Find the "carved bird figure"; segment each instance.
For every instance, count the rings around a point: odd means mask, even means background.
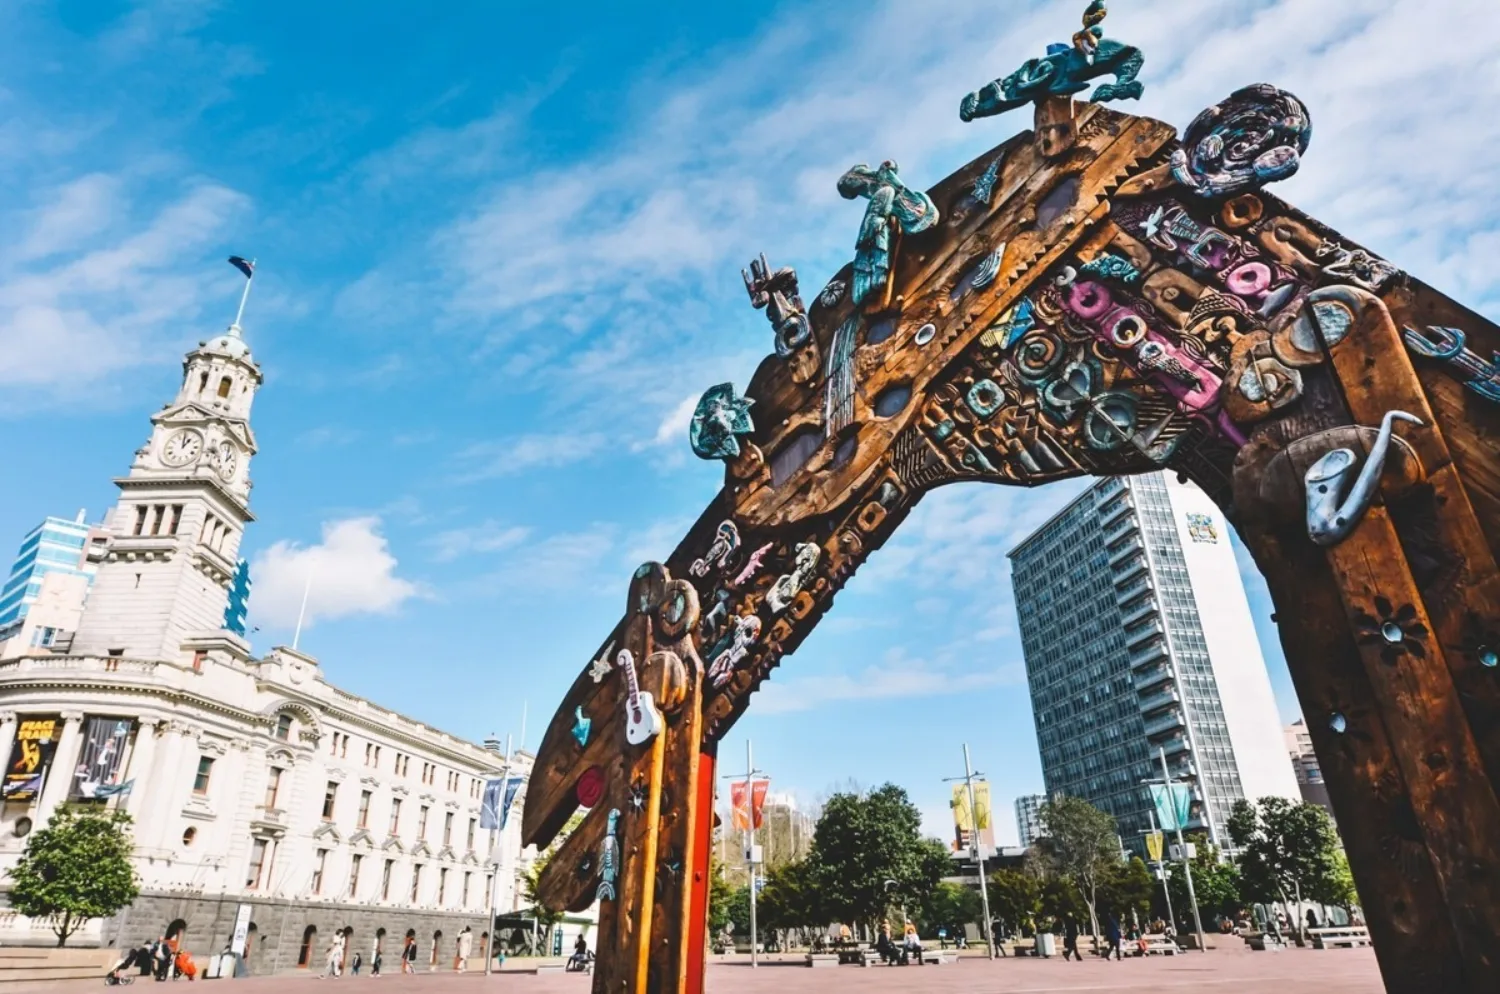
[[[616,898],[615,883],[619,869],[619,844],[616,836],[620,814],[619,809],[611,809],[608,815],[607,832],[600,849],[600,882],[596,891],[596,900],[611,900]]]
[[[737,550],[740,544],[740,539],[737,527],[732,520],[724,520],[718,527],[715,539],[703,556],[692,563],[689,568],[689,573],[696,577],[706,577],[712,569],[722,567],[729,556]]]
[[[915,234],[932,226],[940,217],[937,207],[925,193],[909,189],[898,176],[898,165],[887,159],[876,169],[863,164],[852,167],[838,180],[838,191],[845,199],[868,198],[869,202],[857,237],[852,286],[852,299],[857,306],[874,290],[884,290],[890,274],[892,229],[897,228],[908,234]]]

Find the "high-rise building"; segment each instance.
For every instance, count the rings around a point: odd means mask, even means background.
[[[1046,799],[1045,795],[1026,795],[1016,798],[1015,806],[1020,846],[1024,848],[1030,847],[1042,833],[1040,814],[1040,806]]]
[[[0,643],[11,641],[29,646],[35,638],[39,646],[50,647],[63,629],[51,623],[26,627],[26,620],[37,601],[70,600],[79,591],[86,595],[96,567],[87,560],[86,552],[91,534],[99,534],[84,523],[85,512],[80,510],[74,520],[49,516],[23,538],[8,578],[0,592]],[[33,630],[31,638],[16,639],[24,627]],[[44,597],[44,583],[51,595]],[[81,597],[76,607],[82,609]],[[58,577],[49,583],[48,576]]]
[[[1313,744],[1304,719],[1300,718],[1284,728],[1285,744],[1303,800],[1318,804],[1331,811],[1331,805],[1321,769],[1313,748]]]
[[[1081,797],[1114,815],[1125,843],[1137,849],[1150,825],[1150,794],[1143,781],[1161,777],[1160,755],[1165,752],[1171,776],[1191,782],[1193,799],[1189,829],[1205,831],[1216,846],[1229,847],[1226,823],[1235,800],[1271,795],[1299,798],[1283,743],[1279,717],[1230,541],[1228,524],[1209,498],[1195,487],[1158,474],[1100,480],[1012,550],[1013,584],[1047,793]]]

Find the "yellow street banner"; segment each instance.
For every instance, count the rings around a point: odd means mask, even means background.
[[[970,806],[967,786],[961,782],[953,785],[951,805],[953,809],[956,828],[962,832],[973,831],[973,812]],[[991,828],[990,807],[990,786],[987,781],[973,781],[974,805],[978,814],[979,828],[982,832]]]
[[[1145,835],[1146,846],[1149,857],[1152,862],[1162,862],[1164,837],[1161,831],[1153,831]]]

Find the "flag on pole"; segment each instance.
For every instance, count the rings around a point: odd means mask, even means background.
[[[1168,830],[1186,829],[1191,814],[1192,794],[1190,786],[1174,783],[1172,784],[1151,784],[1150,789],[1158,820],[1162,828]]]
[[[243,273],[247,279],[253,278],[254,266],[254,261],[237,256],[232,256],[228,258],[228,262]]]
[[[480,812],[480,828],[488,830],[504,830],[508,819],[508,813],[524,778],[520,777],[497,778],[486,781]]]
[[[763,807],[769,784],[769,780],[754,780],[748,785],[751,789],[747,792],[747,784],[743,781],[736,781],[731,783],[732,824],[736,829],[745,830],[753,826],[758,829],[762,826],[763,816]]]

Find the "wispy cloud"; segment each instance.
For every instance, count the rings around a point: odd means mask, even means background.
[[[449,562],[464,556],[500,551],[511,548],[526,540],[532,532],[529,528],[486,520],[476,525],[442,531],[433,536],[428,543],[433,550],[433,558],[440,562]]]
[[[1021,684],[1025,681],[1024,667],[1018,662],[992,667],[940,667],[921,659],[910,658],[900,649],[888,651],[882,662],[853,672],[793,677],[778,681],[779,671],[758,691],[754,705],[758,714],[782,714],[814,710],[839,702],[896,698],[909,699],[952,695]]]
[[[477,443],[463,450],[458,457],[457,481],[467,483],[516,475],[533,469],[565,466],[593,456],[605,447],[608,438],[601,432],[588,433],[532,434],[491,442]]]

